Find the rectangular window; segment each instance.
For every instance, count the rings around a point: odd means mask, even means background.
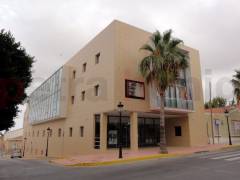
[[[76,72],[77,71],[73,70],[73,79],[77,78],[76,77]]]
[[[231,127],[230,126],[230,131],[232,136],[240,136],[240,121],[238,120],[232,120],[230,125]]]
[[[73,128],[71,126],[69,129],[69,137],[72,137],[73,132]]]
[[[95,55],[95,64],[99,64],[100,58],[100,53],[99,53]]]
[[[84,127],[82,125],[80,128],[80,137],[84,137]]]
[[[74,104],[74,96],[71,96],[71,103]]]
[[[95,120],[95,137],[94,148],[96,149],[100,149],[100,116],[101,115],[97,114],[94,116]]]
[[[99,85],[97,85],[95,86],[94,87],[95,96],[99,96]]]
[[[86,100],[85,99],[85,91],[82,91],[81,96],[82,101]]]
[[[51,128],[49,132],[49,137],[52,137],[53,133],[53,130]]]
[[[45,130],[43,130],[42,133],[42,137],[46,136],[45,135]]]
[[[39,137],[39,129],[37,132],[37,137]]]
[[[215,119],[214,122],[214,134],[217,138],[218,137],[220,136],[220,132],[221,120]]]
[[[61,137],[62,131],[60,127],[58,130],[58,137]]]
[[[86,72],[87,64],[88,63],[84,63],[82,67],[82,72]]]
[[[182,133],[181,126],[175,126],[175,136],[182,136]]]

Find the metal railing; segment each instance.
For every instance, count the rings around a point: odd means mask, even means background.
[[[164,103],[165,107],[170,108],[176,108],[189,110],[193,110],[193,101],[191,100],[180,99],[179,97],[179,99],[175,98],[165,98],[165,99]],[[157,96],[157,106],[160,107],[160,98],[161,97]]]
[[[94,148],[96,149],[100,149],[100,137],[95,137]]]

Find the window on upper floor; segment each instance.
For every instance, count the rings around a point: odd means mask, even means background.
[[[62,131],[62,129],[60,127],[58,130],[58,137],[61,137]]]
[[[74,104],[75,98],[74,96],[71,96],[71,103]]]
[[[80,137],[84,137],[84,126],[81,126],[80,129]]]
[[[76,70],[73,70],[73,79],[77,78],[76,77]]]
[[[42,135],[44,138],[45,134],[45,130],[42,131]]]
[[[99,85],[95,85],[94,88],[94,92],[95,96],[99,96],[99,92],[100,94],[99,89]]]
[[[81,96],[82,101],[86,100],[85,99],[85,91],[82,91]]]
[[[73,133],[73,128],[71,126],[69,129],[69,137],[72,137]]]
[[[95,56],[95,64],[99,64],[100,60],[100,53],[97,53]]]
[[[82,66],[82,72],[86,72],[87,67],[87,63],[84,63]]]

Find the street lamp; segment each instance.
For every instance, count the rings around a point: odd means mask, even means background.
[[[48,127],[47,130],[47,141],[46,148],[46,152],[45,156],[48,157],[48,147],[49,137],[51,129]]]
[[[228,131],[229,141],[229,145],[232,145],[231,137],[229,125],[229,111],[226,109],[224,113],[225,113],[225,117],[227,118],[227,123]]]
[[[23,158],[25,154],[25,145],[27,138],[25,136],[24,141],[23,154]]]
[[[124,105],[120,102],[119,103],[117,106],[120,116],[119,129],[120,133],[119,134],[119,159],[123,158],[122,153],[122,113]]]

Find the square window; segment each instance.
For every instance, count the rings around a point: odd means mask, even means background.
[[[82,125],[80,128],[80,137],[83,137],[84,135],[84,127]]]
[[[175,136],[182,136],[182,133],[181,126],[175,126]]]
[[[81,96],[82,101],[86,100],[85,99],[85,91],[82,91]]]
[[[100,58],[100,53],[99,53],[95,55],[95,64],[99,64]]]
[[[84,63],[82,67],[82,72],[86,72],[87,64],[88,63]]]
[[[99,85],[95,85],[97,86],[94,86],[95,96],[99,96]]]

